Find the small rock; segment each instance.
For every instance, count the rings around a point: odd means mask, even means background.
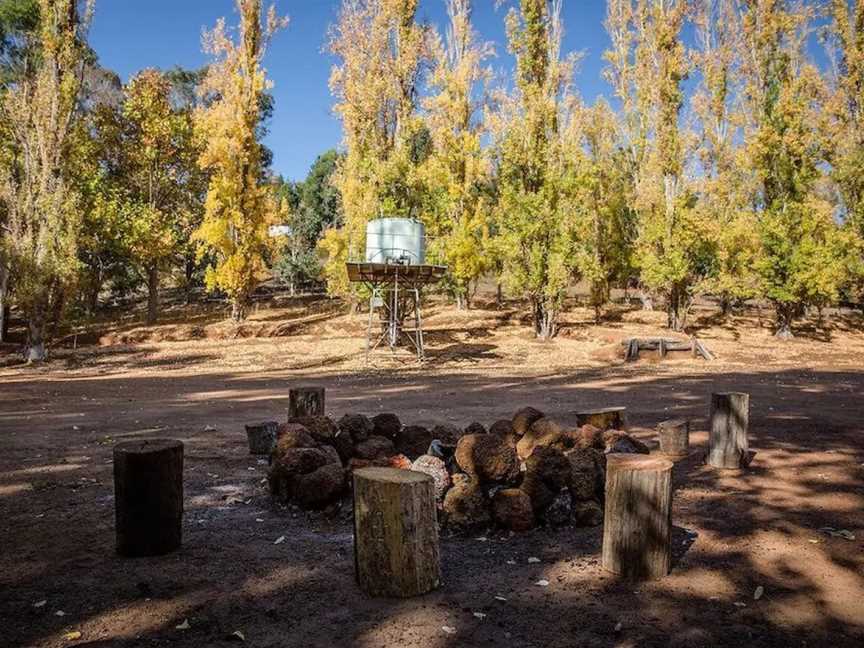
[[[393,442],[389,439],[382,436],[373,435],[364,441],[359,442],[355,447],[354,453],[356,457],[363,459],[377,459],[391,456],[395,454],[395,448]]]
[[[392,413],[381,413],[374,416],[371,420],[373,428],[372,435],[382,436],[394,442],[402,426],[401,422],[398,416]]]
[[[374,428],[372,422],[365,416],[361,414],[347,414],[341,418],[337,424],[338,428],[341,433],[348,434],[355,444],[366,440],[373,432]]]
[[[475,421],[470,424],[465,428],[464,433],[465,435],[470,434],[486,434],[487,432],[486,428],[480,423]]]
[[[416,425],[410,425],[402,428],[397,435],[395,445],[398,452],[412,458],[416,458],[425,453],[434,437],[428,429],[422,426]]]
[[[755,591],[753,596],[754,600],[758,600],[763,596],[764,592],[764,587],[760,585],[756,587]]]
[[[456,474],[453,478],[453,486],[446,494],[443,504],[443,513],[447,525],[467,530],[482,525],[488,524],[491,519],[488,503],[479,482],[466,475]]]
[[[531,425],[536,421],[544,417],[544,414],[531,406],[522,408],[515,413],[511,421],[513,430],[516,435],[520,437],[526,433]]]
[[[519,477],[519,466],[517,457],[512,447],[508,446],[500,436],[488,434],[471,434],[463,436],[457,445],[455,455],[456,461],[460,468],[467,473],[484,482],[491,482],[512,483]]]
[[[437,501],[441,502],[443,499],[452,482],[451,478],[445,463],[441,458],[426,454],[428,455],[422,455],[412,462],[411,469],[431,476],[434,482],[435,492]]]
[[[492,499],[492,513],[496,523],[506,529],[519,532],[531,529],[534,524],[534,515],[530,498],[521,489],[502,489],[497,492]]]

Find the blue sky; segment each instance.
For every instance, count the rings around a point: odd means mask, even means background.
[[[335,20],[340,0],[276,0],[277,9],[290,17],[290,26],[274,40],[266,62],[269,75],[274,83],[275,111],[267,143],[274,153],[274,171],[292,179],[302,179],[318,154],[340,143],[340,124],[331,111],[333,101],[327,83],[333,59],[323,51],[328,26]],[[230,24],[235,24],[234,0],[97,0],[96,14],[89,38],[103,65],[116,71],[124,81],[144,67],[172,68],[175,64],[192,69],[208,62],[200,47],[202,29],[212,27],[220,16],[225,16]],[[602,79],[602,54],[609,43],[602,24],[605,14],[605,0],[564,0],[565,51],[584,51],[584,56],[575,85],[588,101],[609,91]],[[483,39],[494,42],[499,56],[490,64],[503,74],[512,68],[513,62],[506,50],[504,18],[512,0],[496,10],[496,0],[475,0],[475,24]],[[419,19],[442,26],[446,19],[443,0],[421,0]]]

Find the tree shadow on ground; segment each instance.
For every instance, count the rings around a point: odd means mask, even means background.
[[[524,378],[516,374],[489,378],[473,374],[313,376],[326,388],[331,413],[394,411],[407,423],[426,423],[448,414],[490,422],[530,403],[567,422],[578,409],[626,404],[634,434],[648,441],[659,420],[683,416],[693,420],[692,453],[673,470],[676,562],[669,577],[647,583],[620,582],[599,567],[601,528],[540,529],[513,536],[496,532],[442,540],[443,586],[429,595],[405,601],[367,598],[355,586],[348,505],[329,514],[309,514],[273,505],[260,482],[266,468],[248,456],[241,433],[243,421],[283,417],[289,386],[310,380],[301,374],[177,376],[10,379],[0,396],[0,487],[33,482],[35,473],[56,485],[1,495],[0,615],[6,620],[3,640],[12,646],[54,645],[63,632],[80,629],[88,646],[227,645],[236,629],[254,646],[555,646],[774,646],[805,645],[860,646],[864,636],[861,466],[860,374],[855,372],[795,371],[660,376],[638,368],[595,368],[572,375]],[[110,444],[99,444],[105,435],[178,436],[187,445],[185,540],[181,551],[159,558],[124,560],[114,556]],[[743,471],[716,471],[702,464],[709,393],[735,390],[751,392],[751,447],[758,452],[753,466]],[[97,400],[49,410],[35,420],[30,413],[42,395],[62,392],[70,404],[86,393]],[[854,530],[858,540],[848,541],[818,531],[824,526]],[[188,619],[190,630],[175,629]]]

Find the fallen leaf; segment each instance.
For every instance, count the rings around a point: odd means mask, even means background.
[[[517,563],[513,560],[509,560],[505,562],[509,565],[514,565]]]
[[[506,601],[508,600],[504,597],[499,595],[496,595],[494,598],[499,601]]]
[[[40,608],[46,605],[47,601],[48,600],[40,600],[42,601],[35,602],[33,605],[34,608]]]
[[[63,638],[68,641],[73,641],[81,638],[83,634],[79,631],[71,631],[64,634]]]
[[[539,563],[541,562],[539,558],[535,557],[529,557],[526,561],[530,564],[535,563]]]
[[[241,641],[245,641],[245,635],[239,630],[235,630],[230,636],[229,638],[234,639]]]
[[[619,632],[622,630],[623,626],[622,622],[619,621],[615,626],[614,629],[615,632]]]
[[[737,607],[742,608],[746,607],[746,603],[736,601],[732,604]]]
[[[176,631],[177,630],[186,630],[190,628],[190,623],[189,625],[188,619],[184,619],[181,623],[175,626]]]
[[[755,589],[754,594],[753,596],[754,600],[759,600],[762,596],[764,593],[764,587],[760,585]]]
[[[65,612],[61,610],[57,610],[55,613],[55,615],[61,617],[65,616]]]
[[[536,582],[535,585],[545,587],[549,585],[549,581],[545,580],[546,579],[541,579]]]
[[[475,617],[482,620],[483,619],[485,619],[487,615],[484,613],[478,612],[474,612],[473,615]]]
[[[280,543],[284,542],[285,538],[285,536],[283,535],[276,539],[273,544],[276,545],[280,544]]]
[[[456,633],[456,629],[454,627],[446,626],[442,626],[442,629],[445,633],[450,634],[454,634]]]

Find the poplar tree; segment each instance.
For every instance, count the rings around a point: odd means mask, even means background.
[[[640,213],[639,236],[636,246],[636,259],[642,283],[665,298],[668,328],[678,331],[684,328],[688,311],[696,292],[696,288],[710,270],[710,253],[702,223],[693,208],[694,198],[685,176],[685,136],[680,125],[680,114],[684,101],[683,82],[688,74],[687,55],[681,36],[686,14],[686,0],[638,0],[636,12],[640,27],[641,46],[652,63],[644,68],[648,77],[641,81],[650,85],[649,127],[650,139],[637,182],[636,206]]]
[[[575,131],[571,146],[571,156],[579,161],[578,187],[580,198],[577,202],[577,265],[581,276],[590,285],[590,303],[594,310],[596,322],[601,319],[603,306],[608,302],[612,284],[625,284],[632,272],[632,255],[636,232],[637,215],[628,200],[632,195],[632,170],[628,153],[621,147],[617,116],[605,100],[600,99],[590,108],[581,108],[574,123]]]
[[[236,0],[240,20],[238,38],[235,43],[227,33],[224,19],[219,20],[214,30],[205,34],[204,48],[214,59],[202,84],[200,93],[216,98],[196,112],[196,129],[205,143],[199,162],[202,169],[211,172],[203,220],[194,235],[199,244],[199,256],[211,252],[215,257],[215,264],[208,268],[205,279],[209,289],[224,291],[231,300],[232,320],[239,321],[245,319],[251,296],[265,272],[264,255],[268,245],[268,228],[277,210],[270,187],[265,182],[265,150],[259,139],[262,109],[267,91],[271,86],[261,62],[274,34],[287,24],[287,20],[278,16],[272,6],[264,18],[261,0]]]
[[[760,253],[760,243],[755,215],[750,207],[749,197],[753,192],[753,180],[741,158],[740,142],[743,125],[740,104],[742,84],[739,56],[744,46],[736,0],[712,0],[692,4],[692,15],[695,31],[694,63],[700,74],[700,81],[692,97],[692,107],[696,121],[695,164],[697,171],[694,183],[698,201],[694,208],[699,221],[705,229],[711,256],[711,269],[700,286],[693,287],[696,292],[706,292],[719,296],[721,311],[726,314],[734,303],[759,295],[759,280],[755,265]]]
[[[774,304],[776,316],[776,335],[781,338],[792,337],[792,323],[808,305],[822,306],[838,298],[839,290],[846,278],[848,246],[835,225],[832,204],[816,191],[824,158],[821,147],[820,118],[825,100],[825,87],[819,71],[805,56],[805,45],[814,17],[813,7],[788,0],[744,0],[742,31],[746,46],[745,57],[746,93],[752,126],[746,138],[748,167],[759,181],[754,198],[763,253],[757,262],[762,294]]]
[[[489,186],[491,179],[490,161],[483,149],[484,126],[481,111],[485,102],[485,91],[491,72],[483,63],[495,53],[490,43],[480,42],[471,22],[471,0],[445,0],[449,21],[445,40],[436,35],[432,43],[433,68],[430,79],[430,95],[424,102],[425,116],[434,148],[424,167],[424,177],[429,193],[428,203],[423,215],[430,241],[429,249],[432,259],[448,266],[449,281],[459,309],[470,307],[471,287],[489,267],[488,250],[490,211]]]
[[[420,201],[416,193],[420,180],[416,170],[415,145],[423,125],[416,111],[421,69],[427,53],[427,30],[415,22],[418,0],[343,0],[337,21],[329,33],[329,50],[338,60],[331,70],[330,87],[336,103],[333,109],[342,121],[344,153],[333,180],[342,197],[344,227],[326,230],[321,245],[328,257],[323,272],[330,294],[349,294],[345,261],[362,257],[365,246],[365,223],[381,214],[413,216]]]
[[[534,333],[541,339],[549,339],[557,333],[559,314],[566,288],[576,267],[574,201],[575,160],[568,156],[565,138],[569,126],[574,103],[569,91],[569,83],[573,73],[574,57],[560,58],[561,37],[560,0],[547,5],[547,0],[521,0],[519,12],[512,8],[507,18],[508,44],[517,61],[515,87],[512,92],[499,97],[500,111],[491,117],[499,172],[496,217],[499,230],[499,245],[506,280],[513,290],[526,296],[531,304]]]
[[[93,8],[93,1],[85,3],[83,14],[79,14],[77,0],[39,0],[38,61],[29,72],[12,82],[0,101],[0,120],[9,137],[10,151],[0,170],[0,201],[5,211],[2,249],[14,274],[13,280],[15,300],[28,322],[28,361],[43,361],[46,356],[45,346],[46,326],[49,315],[62,307],[65,292],[74,279],[77,268],[77,237],[81,225],[75,179],[68,174],[69,135],[76,116],[88,51],[85,38]]]
[[[852,260],[850,271],[856,284],[859,300],[864,296],[864,261],[861,254],[861,248],[864,243],[864,3],[860,0],[831,0],[831,22],[828,28],[828,41],[833,50],[836,76],[834,89],[830,102],[830,112],[832,119],[828,145],[828,158],[832,168],[832,177],[839,190],[842,216],[847,229],[855,238],[858,252]]]

